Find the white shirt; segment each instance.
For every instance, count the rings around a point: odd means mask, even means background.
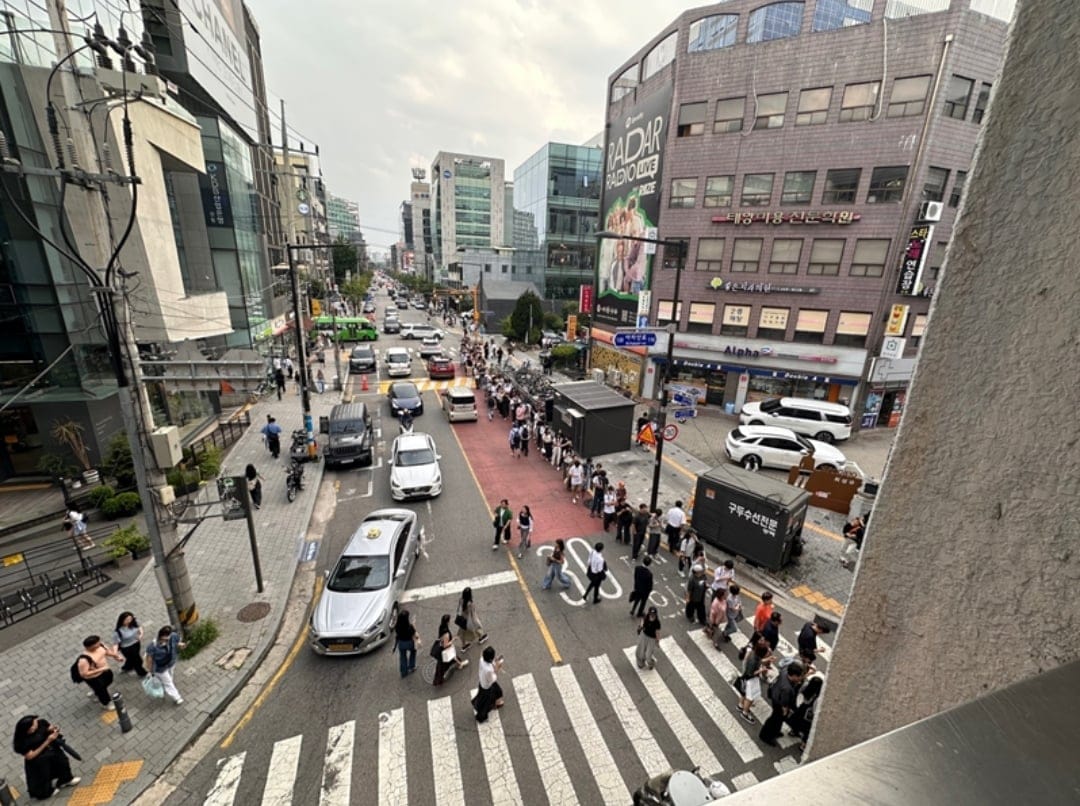
[[[598,574],[604,571],[606,563],[602,554],[594,549],[590,553],[588,560],[589,571],[594,574]]]
[[[479,687],[482,689],[489,689],[496,681],[497,677],[494,664],[481,660],[479,667]]]
[[[681,528],[685,522],[685,513],[680,507],[673,507],[668,510],[666,517],[667,523],[671,527]]]
[[[582,466],[578,465],[576,466],[571,466],[568,474],[572,485],[582,485],[584,473]]]

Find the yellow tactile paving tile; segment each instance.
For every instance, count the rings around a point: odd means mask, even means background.
[[[801,598],[811,592],[810,588],[804,585],[800,585],[790,590],[793,596],[794,595]]]
[[[117,713],[114,711],[106,711],[101,714],[100,718],[103,723],[107,725],[112,725],[117,721],[118,717]]]
[[[144,763],[141,759],[103,765],[95,775],[91,783],[79,786],[73,792],[68,801],[69,806],[97,806],[110,803],[115,797],[118,790],[122,784],[137,777]]]

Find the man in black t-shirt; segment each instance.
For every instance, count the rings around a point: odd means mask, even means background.
[[[781,733],[783,723],[793,715],[799,690],[802,684],[804,673],[803,666],[797,661],[791,663],[774,684],[770,687],[768,698],[773,711],[762,727],[759,737],[763,742],[771,746],[777,746],[777,739]]]

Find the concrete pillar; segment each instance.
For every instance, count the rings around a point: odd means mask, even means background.
[[[809,756],[816,759],[1078,657],[1080,650],[1080,420],[1080,230],[1073,217],[1080,204],[1080,101],[1076,77],[1080,75],[1080,19],[1075,0],[1023,0],[1018,7],[1003,71],[998,81],[933,309],[910,394],[862,554],[850,603],[837,639]]]

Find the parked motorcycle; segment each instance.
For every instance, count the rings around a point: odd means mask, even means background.
[[[303,489],[303,465],[295,459],[293,459],[287,472],[286,482],[287,488],[287,498],[290,503],[295,500],[297,493]]]
[[[308,450],[307,437],[307,432],[303,429],[297,429],[292,432],[292,438],[289,453],[291,459],[300,462],[306,462],[312,460]],[[317,458],[318,453],[314,454]]]

